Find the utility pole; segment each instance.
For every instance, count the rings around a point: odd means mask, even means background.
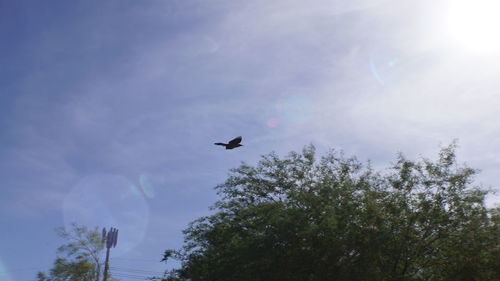
[[[107,229],[103,228],[102,235],[103,241],[106,240],[106,249],[107,247],[105,264],[103,281],[107,281],[108,276],[109,264],[109,260],[110,248],[112,247],[116,247],[118,235],[118,229],[114,228],[111,228],[109,232],[106,235],[106,230]]]

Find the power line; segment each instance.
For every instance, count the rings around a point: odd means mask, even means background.
[[[150,280],[153,278],[162,278],[162,276],[166,273],[159,273],[161,272],[154,273],[150,272],[134,271],[118,271],[115,269],[111,269],[110,273],[113,276],[127,277],[140,278]]]
[[[139,273],[156,274],[163,274],[164,272],[148,270],[135,269],[119,267],[110,267],[110,269],[114,270],[123,271]]]
[[[146,276],[130,274],[121,273],[111,272],[111,276],[119,277],[123,277],[135,279],[144,280],[150,280],[151,276]]]
[[[152,262],[156,262],[160,263],[162,261],[158,260],[142,259],[127,258],[115,257],[113,258],[115,259],[122,260],[137,261]]]

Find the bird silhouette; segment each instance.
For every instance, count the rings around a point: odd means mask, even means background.
[[[213,144],[218,145],[225,146],[226,149],[232,149],[243,145],[240,144],[241,140],[242,142],[242,137],[240,136],[237,137],[229,141],[227,144],[223,143],[215,143]]]

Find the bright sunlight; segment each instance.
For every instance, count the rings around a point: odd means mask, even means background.
[[[456,46],[460,47],[472,52],[485,54],[500,53],[500,36],[498,32],[500,28],[500,0],[450,0],[448,4],[449,6],[448,13],[446,18],[447,30],[452,39],[455,41]]]

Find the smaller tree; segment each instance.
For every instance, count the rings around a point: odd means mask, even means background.
[[[88,261],[87,260],[71,261],[65,258],[58,258],[54,261],[54,265],[50,272],[49,276],[42,272],[39,272],[37,276],[38,281],[61,281],[66,280],[71,281],[75,280],[84,281],[90,281],[95,279],[96,277],[95,265]]]
[[[70,231],[62,227],[56,229],[57,234],[62,238],[69,242],[62,245],[57,249],[58,256],[54,262],[53,266],[49,271],[48,275],[42,271],[37,274],[38,281],[91,281],[95,280],[99,281],[102,264],[101,259],[104,248],[103,240],[97,226],[92,231],[85,226],[81,226],[72,222]],[[60,257],[61,253],[64,257]]]

